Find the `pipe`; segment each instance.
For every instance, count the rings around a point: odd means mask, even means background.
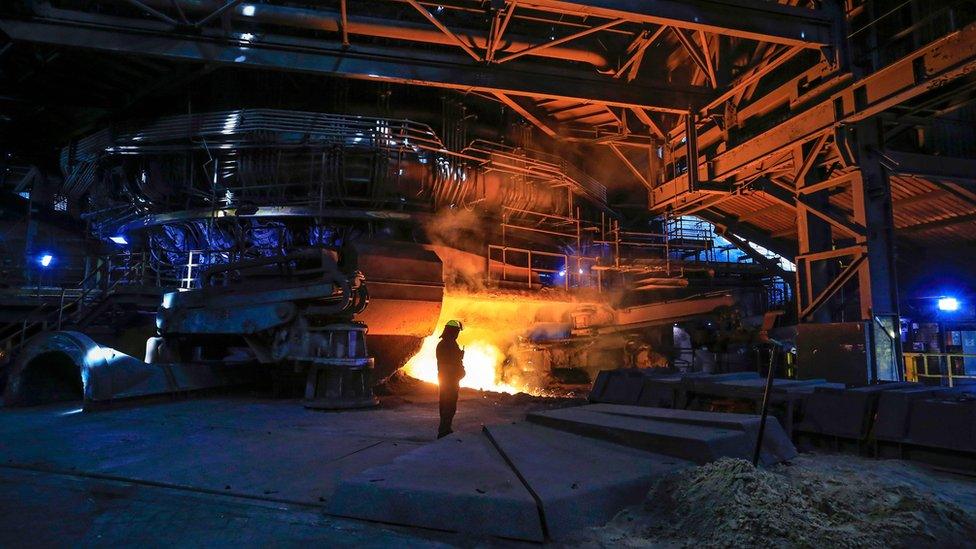
[[[226,11],[226,15],[235,20],[339,33],[343,31],[341,13],[327,10],[297,8],[255,3],[242,3]],[[385,19],[372,17],[354,16],[347,14],[347,25],[345,32],[351,35],[367,36],[457,47],[449,37],[434,27],[405,21],[398,21],[394,24]],[[610,64],[606,57],[598,53],[580,49],[560,47],[548,47],[530,51],[526,55],[586,63],[605,70]],[[195,13],[205,17],[224,6],[223,0],[141,0],[145,5],[160,9],[171,8],[175,5],[188,13]],[[496,53],[514,54],[544,42],[544,39],[534,42],[525,36],[514,39],[505,39],[496,46]],[[479,31],[465,30],[453,30],[469,47],[487,49],[488,35]],[[114,1],[128,3],[123,0]]]

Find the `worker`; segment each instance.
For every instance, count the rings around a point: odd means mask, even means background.
[[[459,382],[465,375],[463,364],[464,351],[457,345],[457,337],[463,328],[461,322],[454,320],[450,320],[446,324],[440,337],[441,340],[436,347],[436,354],[438,371],[440,424],[437,438],[442,438],[452,433],[452,423],[456,411],[459,392]]]

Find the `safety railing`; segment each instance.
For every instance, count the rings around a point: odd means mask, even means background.
[[[976,372],[976,354],[946,353],[903,353],[905,373],[905,379],[908,381],[925,383],[927,381],[938,380],[941,386],[953,387],[959,384],[976,384],[976,373],[966,373],[970,371]],[[967,361],[970,366],[967,371]]]
[[[488,250],[486,275],[489,282],[496,282],[526,284],[528,289],[547,287],[563,287],[567,290],[571,288],[589,287],[600,288],[602,284],[602,275],[600,270],[592,269],[598,262],[598,258],[571,255],[499,245],[489,245]]]
[[[107,259],[73,288],[62,288],[56,305],[52,303],[44,303],[25,315],[21,324],[12,333],[4,334],[0,340],[0,350],[6,356],[26,342],[27,338],[37,330],[51,327],[60,330],[68,317],[81,315],[89,304],[113,292],[118,286],[128,283],[133,279],[142,277],[145,265],[144,261],[133,261],[120,268]]]
[[[189,290],[199,287],[199,275],[202,267],[206,265],[203,255],[207,252],[200,250],[189,250],[187,263],[181,272],[179,290]]]

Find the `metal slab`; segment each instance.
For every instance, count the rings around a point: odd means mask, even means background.
[[[574,433],[580,435],[604,440],[630,447],[692,461],[701,464],[726,456],[751,459],[752,448],[744,432],[735,429],[683,424],[592,412],[579,408],[570,408],[530,413],[527,418],[529,422]]]
[[[654,481],[662,475],[695,465],[688,461],[637,450],[528,423],[484,427],[486,433],[519,473],[539,499],[548,534],[552,540],[564,539],[571,533],[584,527],[603,525],[624,507],[642,502]]]
[[[416,526],[479,535],[485,535],[541,542],[545,537],[535,500],[488,439],[482,433],[449,436],[404,455],[385,465],[374,467],[341,482],[329,505],[329,512],[336,515],[394,524]]]

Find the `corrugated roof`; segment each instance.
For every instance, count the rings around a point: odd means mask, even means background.
[[[901,176],[891,176],[889,180],[891,188],[894,224],[899,238],[914,246],[939,248],[976,241],[976,204],[951,188],[952,182],[929,180],[917,177]],[[795,211],[761,192],[755,192],[727,198],[712,208],[739,219],[744,223],[777,237],[795,241],[797,237]],[[832,207],[843,212],[853,211],[853,198],[850,188],[841,186],[835,189],[829,200]]]

